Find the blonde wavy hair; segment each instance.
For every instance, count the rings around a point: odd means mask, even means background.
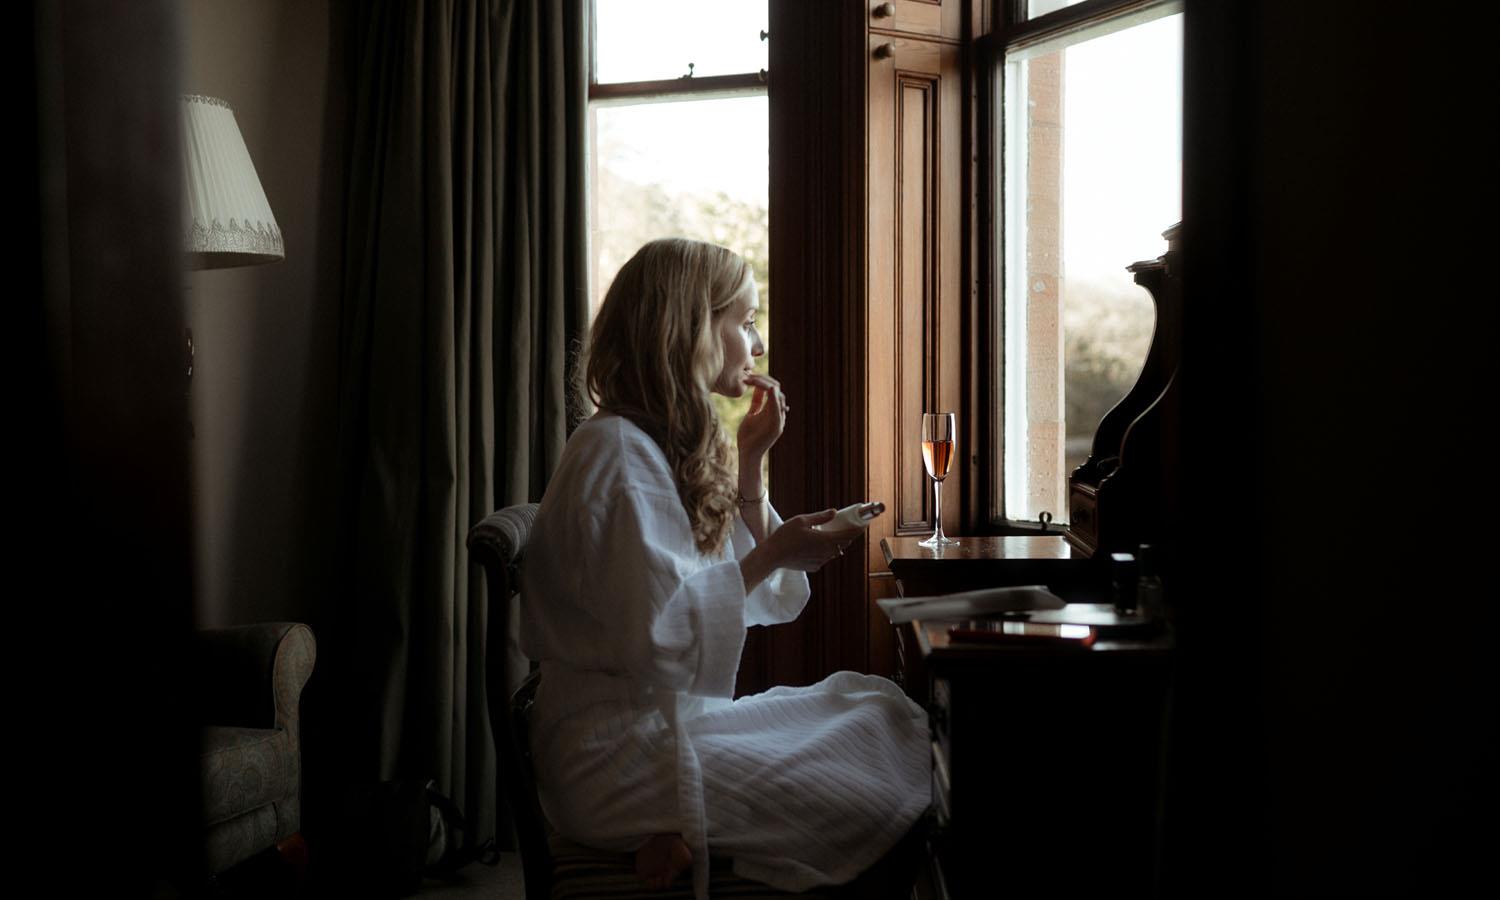
[[[737,491],[732,450],[709,394],[723,364],[723,350],[717,332],[721,318],[752,283],[751,269],[742,257],[723,247],[704,242],[674,238],[647,242],[618,272],[593,323],[585,364],[587,392],[599,409],[627,417],[652,436],[666,454],[699,551],[710,555],[721,552],[732,529]]]

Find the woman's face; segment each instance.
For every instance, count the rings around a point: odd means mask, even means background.
[[[745,378],[753,372],[754,360],[766,352],[755,323],[755,315],[759,307],[758,293],[754,282],[750,281],[727,310],[720,316],[718,332],[723,354],[723,366],[711,390],[726,397],[741,397],[746,391]]]

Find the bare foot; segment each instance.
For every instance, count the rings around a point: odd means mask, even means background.
[[[636,871],[650,890],[661,890],[671,885],[692,863],[692,853],[681,836],[674,834],[653,835],[636,853],[635,860]]]

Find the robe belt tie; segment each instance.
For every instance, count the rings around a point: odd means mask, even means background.
[[[679,813],[683,827],[683,838],[692,851],[693,884],[695,900],[708,900],[709,860],[701,768],[696,752],[683,724],[679,706],[682,698],[679,693],[658,693],[658,708],[664,717],[673,736],[677,766],[677,790]]]

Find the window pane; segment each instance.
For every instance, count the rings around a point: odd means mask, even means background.
[[[1028,19],[1034,19],[1051,12],[1076,4],[1083,0],[1028,0],[1027,9]]]
[[[1132,262],[1156,257],[1166,250],[1160,233],[1180,219],[1181,69],[1181,14],[1006,64],[1005,77],[1005,302],[1003,507],[1007,518],[1033,520],[1046,510],[1060,523],[1067,519],[1066,475],[1087,458],[1095,426],[1138,378],[1154,326],[1154,304],[1124,268]]]
[[[678,78],[688,73],[690,62],[695,76],[753,73],[767,67],[766,42],[759,39],[759,32],[768,27],[767,0],[596,0],[595,80],[600,83],[646,81]]]
[[[646,241],[675,235],[720,243],[745,257],[754,271],[761,302],[758,325],[768,353],[757,361],[756,371],[767,372],[771,342],[769,330],[768,157],[768,100],[763,96],[625,105],[594,105],[591,109],[593,126],[591,238],[595,308],[618,270]],[[732,436],[749,403],[749,395],[735,402],[715,396],[726,427]]]

